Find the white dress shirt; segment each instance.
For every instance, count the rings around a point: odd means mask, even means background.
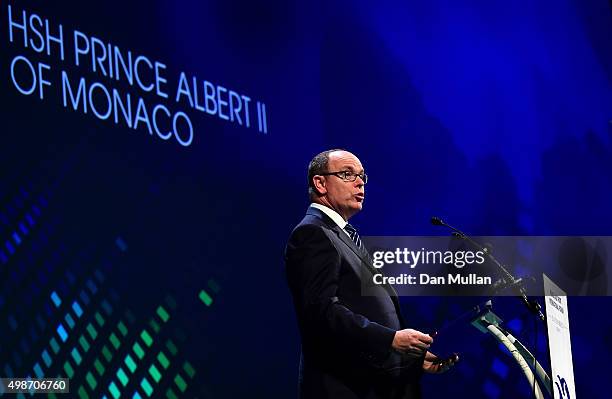
[[[319,210],[326,214],[329,217],[350,237],[349,233],[343,228],[348,224],[343,217],[334,210],[326,206],[316,203],[311,203],[310,206],[311,207]]]

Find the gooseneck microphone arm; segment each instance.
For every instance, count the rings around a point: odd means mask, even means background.
[[[520,279],[516,279],[492,254],[489,248],[481,245],[466,234],[460,230],[448,224],[438,217],[434,216],[430,219],[432,224],[438,226],[443,226],[450,229],[455,237],[463,239],[467,241],[476,248],[482,251],[487,257],[491,261],[495,264],[502,273],[504,277],[503,278],[508,280],[508,283],[515,291],[519,295],[521,300],[528,309],[541,320],[545,322],[545,317],[541,310],[541,306],[537,301],[528,299],[525,290],[520,283]]]

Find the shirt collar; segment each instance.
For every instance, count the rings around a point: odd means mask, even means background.
[[[347,225],[347,221],[344,220],[337,212],[330,208],[326,206],[316,203],[311,203],[310,206],[311,207],[319,210],[326,214],[329,217],[342,229]]]

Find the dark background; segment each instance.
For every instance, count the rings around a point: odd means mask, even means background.
[[[1,8],[2,58],[0,65],[3,125],[0,153],[0,376],[35,376],[37,364],[45,376],[66,375],[66,362],[74,371],[70,389],[82,397],[113,397],[112,383],[124,397],[145,397],[144,378],[152,385],[152,397],[295,397],[299,336],[282,265],[285,240],[306,209],[306,166],[311,157],[324,149],[340,147],[353,151],[362,160],[370,177],[364,211],[353,220],[363,235],[423,235],[444,233],[428,224],[434,214],[475,235],[609,235],[612,231],[612,149],[611,145],[612,7],[608,1],[474,1],[360,2],[219,1],[199,2],[145,1],[67,2],[9,1],[15,13],[25,9],[64,27],[65,36],[75,29],[165,63],[171,76],[181,70],[248,95],[267,104],[268,135],[188,109],[196,130],[190,148],[64,108],[60,96],[22,96],[11,83],[9,63],[18,54],[79,76],[97,77],[78,67],[8,41],[6,1]],[[462,360],[451,373],[423,378],[427,397],[457,396],[497,398],[528,398],[530,389],[511,357],[466,322],[439,336],[434,349],[440,353],[461,352]],[[580,397],[603,398],[612,344],[609,297],[571,298],[569,303],[576,390]],[[404,313],[415,328],[430,332],[478,302],[478,298],[403,298]],[[546,360],[546,335],[514,298],[499,298],[496,308],[512,330]],[[137,341],[147,349],[136,370],[128,373],[124,359]],[[60,323],[70,332],[55,354],[51,345]],[[170,358],[170,366],[163,370],[157,355],[161,351]],[[171,316],[166,323],[155,313],[160,304]],[[161,381],[155,383],[149,365],[162,371]],[[154,338],[151,347],[142,342],[143,329]],[[213,300],[207,305],[197,296],[204,290]],[[120,83],[98,79],[123,90],[133,90]],[[183,393],[176,382],[177,374],[187,382]],[[82,305],[83,315],[76,316],[72,302]],[[89,323],[98,329],[95,339],[86,330]],[[63,302],[56,306],[51,296],[54,291]],[[105,367],[102,373],[94,366],[97,359]],[[83,336],[90,345],[87,351],[79,340]],[[123,385],[120,369],[130,377]],[[168,341],[178,348],[172,356]],[[107,321],[101,326],[95,312]]]

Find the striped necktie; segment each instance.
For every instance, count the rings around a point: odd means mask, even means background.
[[[351,239],[354,243],[365,255],[371,262],[371,257],[369,253],[363,244],[357,231],[351,224],[347,223],[344,229],[349,235]],[[393,286],[385,282],[384,286],[388,291],[390,296],[394,296],[397,297],[398,295]],[[366,262],[365,264],[372,273],[373,274],[379,274],[384,275],[382,269],[374,269],[371,265]]]
[[[357,231],[351,224],[347,223],[344,229],[349,235],[349,236],[354,243],[360,250],[364,250],[363,244]]]

